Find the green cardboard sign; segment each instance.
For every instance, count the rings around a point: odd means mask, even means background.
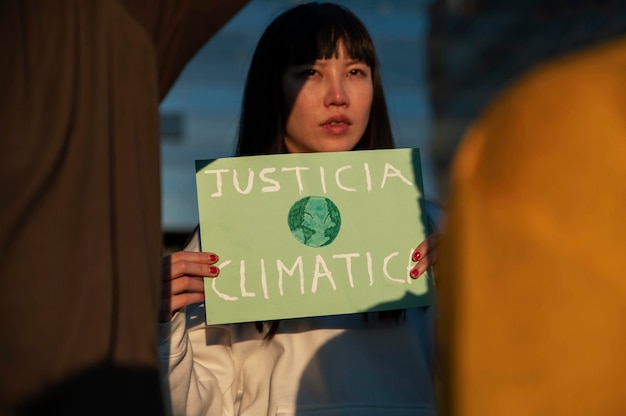
[[[432,276],[430,271],[416,280],[409,278],[412,250],[428,236],[423,208],[423,189],[419,149],[391,149],[342,152],[273,155],[225,158],[195,161],[202,250],[219,254],[220,277],[205,279],[206,324],[247,322],[405,308],[433,304]]]

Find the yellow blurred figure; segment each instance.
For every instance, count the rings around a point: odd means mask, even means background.
[[[470,129],[455,158],[447,203],[448,217],[441,245],[438,279],[439,305],[438,342],[443,371],[444,398],[449,416],[626,415],[626,234],[626,37],[552,61],[531,70],[499,95]]]

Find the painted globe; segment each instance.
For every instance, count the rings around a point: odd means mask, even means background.
[[[326,246],[333,242],[339,233],[341,226],[341,215],[336,205],[329,199],[325,197],[313,196],[308,196],[299,200],[293,204],[289,212],[288,219],[288,224],[292,234],[298,241],[310,247],[321,247]]]

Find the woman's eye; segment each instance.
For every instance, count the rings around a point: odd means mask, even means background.
[[[303,71],[302,71],[301,75],[304,77],[308,77],[313,76],[317,74],[317,71],[314,69],[310,68]]]
[[[356,76],[365,76],[367,75],[366,71],[358,68],[354,68],[349,71],[349,75]]]

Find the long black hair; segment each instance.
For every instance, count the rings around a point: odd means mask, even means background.
[[[249,69],[244,92],[238,132],[237,155],[242,156],[288,153],[284,142],[286,121],[291,110],[286,105],[282,88],[285,71],[291,66],[312,63],[319,59],[338,58],[340,42],[350,58],[365,62],[371,69],[373,88],[373,96],[368,123],[363,135],[353,150],[394,148],[394,142],[380,74],[378,59],[373,41],[366,27],[358,17],[345,7],[332,3],[310,2],[292,7],[275,18],[264,31],[255,49]],[[254,323],[260,333],[268,326],[265,339],[271,339],[277,331],[280,321]],[[404,310],[378,312],[382,319],[397,320],[404,316]]]
[[[257,155],[287,152],[284,141],[286,121],[291,109],[286,106],[282,86],[283,75],[290,66],[312,63],[318,59],[328,59],[338,56],[339,42],[343,44],[349,57],[365,62],[371,69],[373,88],[373,98],[367,128],[354,149],[375,149],[394,148],[394,143],[379,68],[379,64],[373,41],[362,21],[346,7],[331,3],[310,2],[292,7],[275,18],[264,31],[255,49],[246,80],[238,131],[237,155]]]

